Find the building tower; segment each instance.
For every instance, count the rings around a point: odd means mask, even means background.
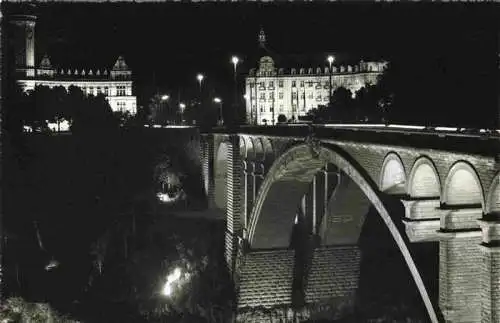
[[[261,27],[258,37],[259,46],[262,48],[265,48],[266,38],[265,32],[264,31],[262,27]]]
[[[35,32],[36,16],[32,15],[13,15],[10,19],[12,29],[10,38],[13,43],[11,44],[14,51],[13,55],[15,64],[17,78],[31,78],[35,77]]]

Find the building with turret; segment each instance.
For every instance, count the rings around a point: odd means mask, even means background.
[[[330,98],[330,93],[339,87],[343,87],[351,91],[354,97],[355,92],[367,84],[375,84],[387,66],[387,62],[379,61],[366,61],[361,60],[353,64],[340,64],[334,59],[330,70],[329,66],[323,67],[319,66],[313,67],[296,67],[290,68],[278,67],[277,61],[283,61],[280,56],[269,50],[266,44],[266,36],[262,28],[258,36],[259,47],[259,53],[258,68],[251,68],[245,79],[245,97],[247,120],[252,124],[276,124],[279,115],[283,115],[289,120],[297,120],[301,117],[306,115],[308,111],[322,105],[328,105]]]
[[[113,111],[129,112],[131,114],[137,114],[136,98],[132,92],[132,73],[122,56],[118,57],[114,65],[103,68],[91,69],[61,68],[53,64],[46,54],[37,66],[35,59],[35,35],[36,15],[14,15],[10,17],[11,31],[10,40],[14,50],[15,76],[18,82],[25,91],[31,90],[38,86],[44,86],[53,87],[62,86],[67,89],[71,86],[79,87],[87,95],[103,94]]]

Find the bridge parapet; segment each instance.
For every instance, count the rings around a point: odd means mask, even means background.
[[[423,129],[419,130],[414,129],[410,126],[400,126],[407,128],[383,127],[356,125],[349,126],[316,124],[305,125],[301,124],[297,125],[280,125],[272,127],[260,126],[243,126],[237,129],[213,128],[209,133],[226,134],[235,133],[255,136],[282,137],[302,139],[312,135],[318,139],[322,139],[391,145],[417,148],[434,149],[483,155],[496,157],[500,142],[500,134],[496,131],[469,133],[447,130],[456,128],[437,127],[433,129],[445,129],[440,131]]]

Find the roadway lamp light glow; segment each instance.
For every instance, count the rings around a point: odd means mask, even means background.
[[[183,103],[180,103],[179,106],[182,110],[183,109],[187,106]]]
[[[213,101],[216,103],[221,103],[222,101],[220,98],[216,97],[216,99],[215,97]]]
[[[231,61],[235,66],[238,64],[239,60],[240,59],[236,56],[232,56]]]
[[[197,80],[201,83],[203,81],[204,77],[204,75],[202,74],[198,74],[197,76]]]
[[[328,61],[330,65],[334,62],[334,57],[331,55],[327,57],[327,61]]]
[[[161,98],[162,101],[165,101],[169,99],[169,95],[163,95]]]
[[[167,280],[162,290],[162,294],[165,296],[170,297],[172,294],[174,288],[174,284],[179,281],[179,280],[181,276],[181,269],[177,266],[172,273],[167,276]]]

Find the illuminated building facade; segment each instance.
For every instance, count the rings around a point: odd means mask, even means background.
[[[300,116],[305,116],[309,110],[316,108],[320,105],[325,105],[329,104],[330,80],[332,93],[339,87],[344,87],[354,93],[367,84],[375,84],[387,65],[387,62],[367,62],[361,61],[353,65],[337,65],[333,64],[331,74],[328,67],[290,68],[292,69],[277,68],[272,54],[266,49],[264,33],[261,29],[259,36],[259,46],[261,50],[261,55],[257,68],[251,69],[245,79],[245,97],[247,120],[252,124],[275,124],[279,115],[284,115],[287,120],[298,120]]]
[[[123,57],[119,56],[112,67],[99,69],[77,69],[73,68],[63,69],[52,65],[49,58],[46,54],[37,67],[35,63],[35,32],[36,16],[28,15],[13,15],[10,20],[12,27],[12,39],[14,50],[14,57],[16,68],[16,78],[25,91],[31,90],[38,86],[44,86],[53,87],[62,86],[67,89],[72,85],[81,88],[86,95],[96,95],[101,93],[105,96],[112,110],[126,112],[133,114],[137,113],[136,98],[132,92],[132,74]]]

